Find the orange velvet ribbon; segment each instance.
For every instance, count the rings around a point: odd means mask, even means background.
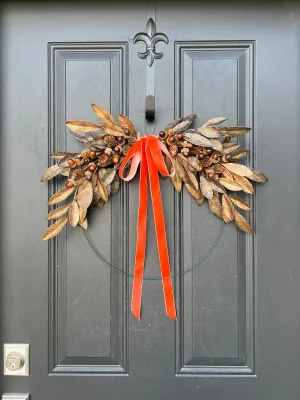
[[[140,163],[140,185],[136,251],[132,295],[131,311],[138,320],[140,320],[142,291],[146,245],[146,228],[147,212],[148,190],[147,176],[149,176],[150,187],[155,224],[158,250],[165,303],[166,313],[171,318],[176,319],[176,312],[169,259],[163,211],[158,172],[166,176],[171,176],[168,171],[163,157],[162,152],[169,158],[174,168],[173,161],[167,149],[163,143],[154,136],[147,135],[139,140],[133,145],[120,166],[119,177],[125,181],[130,181],[135,175]],[[123,172],[130,158],[131,162],[129,173],[125,178]]]

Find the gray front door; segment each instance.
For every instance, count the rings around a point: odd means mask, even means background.
[[[1,93],[1,200],[1,343],[30,343],[30,377],[1,376],[1,393],[31,393],[31,400],[150,399],[297,400],[300,396],[299,236],[300,151],[299,132],[299,42],[300,10],[298,2],[177,2],[157,1],[155,7],[147,1],[20,3],[8,2],[2,6]],[[146,62],[136,55],[145,49],[144,43],[133,44],[133,35],[144,30],[149,14],[155,17],[157,28],[169,37],[169,44],[157,44],[158,51],[164,51],[163,59],[154,61],[156,112],[155,126],[146,124],[146,129],[158,131],[175,117],[192,113],[197,114],[196,125],[214,116],[228,116],[230,124],[248,125],[253,129],[243,144],[252,151],[247,164],[260,168],[270,179],[270,183],[256,188],[251,221],[257,234],[253,237],[237,231],[236,225],[226,226],[219,243],[210,256],[195,271],[175,279],[176,299],[178,318],[176,322],[166,317],[160,281],[145,281],[143,294],[142,321],[135,320],[130,312],[131,279],[108,267],[92,250],[81,229],[68,229],[55,241],[40,244],[40,238],[46,227],[47,201],[55,186],[40,183],[41,175],[48,165],[48,153],[57,150],[77,151],[78,145],[65,128],[64,121],[71,119],[96,120],[89,104],[96,103],[110,110],[114,117],[120,112],[128,115],[141,133],[145,131],[145,105],[146,83],[151,78]],[[175,272],[189,268],[211,248],[220,230],[220,221],[208,212],[206,204],[199,208],[187,193],[177,194],[168,180],[161,181],[171,265]],[[138,194],[138,179],[134,179],[104,210],[94,210],[88,233],[90,240],[103,257],[124,271],[132,271],[135,247]],[[149,207],[146,270],[147,277],[160,275],[152,213]]]

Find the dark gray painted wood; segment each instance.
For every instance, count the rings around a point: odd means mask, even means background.
[[[28,378],[8,376],[0,378],[2,393],[30,393],[33,400],[78,400],[83,398],[126,399],[198,399],[297,400],[300,394],[298,341],[300,336],[298,248],[299,226],[299,145],[298,130],[299,88],[299,8],[296,2],[226,4],[222,2],[156,2],[156,25],[169,36],[170,44],[157,44],[157,51],[164,51],[164,58],[155,62],[156,124],[147,124],[148,131],[165,126],[174,117],[192,112],[197,113],[197,124],[216,115],[229,116],[230,122],[250,125],[253,131],[242,143],[253,152],[246,162],[264,171],[271,178],[268,184],[257,188],[250,219],[257,232],[255,237],[245,236],[233,226],[226,227],[220,242],[212,254],[198,269],[175,282],[178,319],[176,324],[165,316],[161,283],[157,281],[144,282],[142,320],[137,322],[130,313],[131,280],[109,270],[90,250],[80,230],[69,230],[49,246],[38,242],[44,230],[48,196],[55,188],[38,182],[46,166],[48,153],[57,149],[78,149],[77,145],[65,129],[64,120],[74,118],[96,120],[90,107],[92,102],[104,105],[116,116],[119,111],[128,114],[142,133],[145,125],[146,63],[138,58],[137,53],[145,48],[143,43],[132,45],[132,39],[137,32],[144,30],[148,14],[146,1],[113,3],[7,4],[2,9],[2,60],[1,81],[3,133],[1,147],[2,178],[1,227],[2,231],[1,290],[1,343],[30,343],[31,370]],[[209,214],[206,205],[198,208],[187,194],[176,195],[169,181],[161,181],[170,257],[174,271],[178,272],[196,262],[213,243],[220,229],[220,221]],[[106,258],[123,269],[132,271],[135,247],[138,189],[137,178],[103,211],[95,210],[89,232],[91,239]],[[152,211],[149,206],[146,276],[159,276],[159,269]]]

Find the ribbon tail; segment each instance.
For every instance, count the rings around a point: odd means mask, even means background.
[[[137,232],[136,251],[133,284],[132,291],[131,310],[134,316],[139,320],[141,316],[141,306],[142,292],[144,268],[146,245],[146,232],[147,210],[148,191],[147,186],[147,177],[148,171],[145,150],[145,140],[141,139],[141,154],[140,173],[139,196],[139,204],[138,215]]]
[[[165,301],[166,314],[170,317],[176,320],[176,311],[175,304],[169,259],[165,227],[162,201],[161,196],[160,185],[158,173],[153,160],[150,148],[148,146],[146,152],[149,175],[150,187],[154,217],[159,257],[160,261],[161,272],[163,289]]]

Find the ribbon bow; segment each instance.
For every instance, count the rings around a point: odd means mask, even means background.
[[[136,142],[133,145],[120,166],[119,177],[125,181],[130,181],[135,175],[140,163],[140,185],[138,219],[136,249],[134,273],[132,293],[131,311],[138,320],[140,320],[142,291],[146,245],[146,228],[147,210],[148,192],[147,175],[149,175],[150,187],[155,225],[160,265],[166,312],[169,317],[176,319],[176,313],[170,266],[165,228],[162,202],[160,188],[158,172],[166,176],[171,176],[168,171],[163,157],[162,152],[169,158],[174,168],[173,161],[167,149],[163,143],[155,137],[151,135],[147,135]],[[123,171],[130,159],[132,159],[129,174],[124,178]]]

